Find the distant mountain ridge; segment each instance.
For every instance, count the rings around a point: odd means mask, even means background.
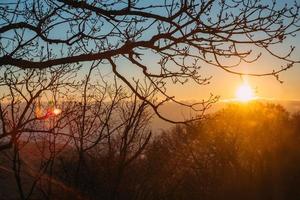
[[[184,107],[176,104],[174,103],[166,103],[160,110],[160,111],[164,117],[177,121],[187,119],[194,113],[191,113],[190,109]],[[300,100],[286,100],[274,99],[260,98],[253,101],[276,104],[283,106],[288,112],[293,113],[300,112]],[[164,121],[155,116],[152,121],[151,127],[154,131],[158,131],[160,132],[172,127],[174,124]],[[237,103],[239,102],[233,99],[228,99],[226,100],[221,100],[218,102],[214,104],[210,108],[206,110],[206,114],[210,114],[216,112],[231,103]],[[189,103],[194,103],[197,101],[195,100],[186,100],[182,102]],[[242,102],[243,104],[247,104],[247,102]]]

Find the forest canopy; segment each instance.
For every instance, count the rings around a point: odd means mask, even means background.
[[[299,146],[300,114],[296,113],[292,114],[288,112],[281,106],[273,104],[253,102],[247,105],[243,104],[230,104],[225,108],[211,115],[209,119],[191,124],[187,126],[179,125],[160,134],[154,135],[143,150],[137,153],[136,149],[139,145],[138,134],[126,147],[122,138],[127,135],[121,133],[115,137],[111,134],[111,145],[103,140],[93,148],[84,152],[83,160],[79,162],[78,157],[78,148],[69,144],[65,148],[61,142],[57,144],[55,149],[48,148],[49,143],[47,137],[34,142],[22,142],[18,155],[20,160],[17,176],[28,184],[20,184],[24,196],[29,198],[88,199],[197,199],[253,199],[262,200],[270,198],[280,200],[297,198],[300,194],[298,189],[299,181],[300,153]],[[5,166],[14,159],[13,153],[0,157]],[[17,193],[10,193],[13,184],[9,186],[5,184],[10,190],[3,191],[3,195],[10,197]],[[133,136],[131,130],[128,134],[128,139]],[[47,175],[51,175],[51,179],[47,180]],[[86,139],[84,145],[89,144]],[[48,189],[51,184],[53,189]],[[79,169],[77,163],[81,163]],[[41,160],[44,165],[40,165]]]
[[[300,26],[300,6],[299,1],[253,0],[87,0],[9,0],[0,2],[0,198],[13,199],[105,199],[113,200],[126,199],[146,200],[163,199],[202,199],[206,200],[223,199],[296,199],[300,197],[298,189],[300,163],[299,136],[300,113],[292,114],[279,105],[264,103],[254,99],[254,90],[244,82],[238,95],[240,103],[225,102],[226,108],[210,114],[206,112],[219,98],[218,94],[206,93],[195,101],[183,101],[174,96],[186,92],[181,88],[174,95],[171,91],[178,86],[192,84],[190,98],[195,96],[194,88],[205,88],[219,71],[238,78],[249,77],[274,78],[277,83],[282,83],[280,74],[300,63],[296,47]],[[154,117],[177,125],[170,129],[163,127],[150,127]],[[190,117],[179,121],[175,118],[182,111],[178,107],[188,110]],[[175,105],[170,118],[162,110],[169,104]],[[218,83],[225,89],[227,82],[221,77]],[[300,79],[294,73],[290,78]],[[265,66],[256,63],[264,60]]]
[[[107,73],[107,69],[142,100],[146,102],[158,116],[170,122],[174,122],[161,114],[158,109],[166,102],[172,101],[183,106],[186,106],[198,112],[196,119],[200,118],[208,106],[217,100],[216,95],[195,104],[185,104],[181,102],[168,92],[167,83],[185,83],[190,80],[200,85],[208,85],[213,74],[205,73],[200,69],[210,72],[209,68],[217,68],[238,75],[246,74],[239,68],[241,64],[256,62],[264,53],[285,64],[277,66],[264,72],[250,73],[257,76],[273,76],[279,80],[279,73],[290,68],[300,60],[293,55],[296,46],[284,42],[295,35],[299,28],[299,10],[300,6],[297,1],[286,4],[280,1],[234,0],[183,0],[149,1],[138,0],[130,1],[122,1],[110,0],[106,1],[48,0],[32,0],[28,1],[11,1],[0,3],[0,65],[2,74],[11,73],[10,68],[15,67],[13,71],[20,69],[77,68],[80,75],[89,69],[90,63],[95,66],[92,74],[96,75],[95,70],[99,70],[102,76]],[[156,94],[154,99],[143,92],[145,87],[149,87]],[[278,53],[278,44],[282,50]]]

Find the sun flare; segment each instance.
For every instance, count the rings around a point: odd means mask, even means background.
[[[239,101],[243,102],[247,102],[255,98],[254,92],[250,85],[246,83],[243,83],[243,84],[239,86],[236,92],[236,99]]]
[[[55,108],[54,110],[53,108],[53,113],[54,115],[58,115],[62,112],[61,109],[57,108]]]

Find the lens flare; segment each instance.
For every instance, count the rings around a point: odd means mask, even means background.
[[[62,112],[61,109],[57,108],[55,108],[54,110],[53,108],[53,113],[54,115],[58,115]]]

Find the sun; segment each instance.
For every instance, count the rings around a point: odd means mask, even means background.
[[[236,99],[239,101],[243,102],[247,102],[255,98],[254,92],[250,85],[246,83],[243,83],[243,84],[239,86],[236,92]]]

